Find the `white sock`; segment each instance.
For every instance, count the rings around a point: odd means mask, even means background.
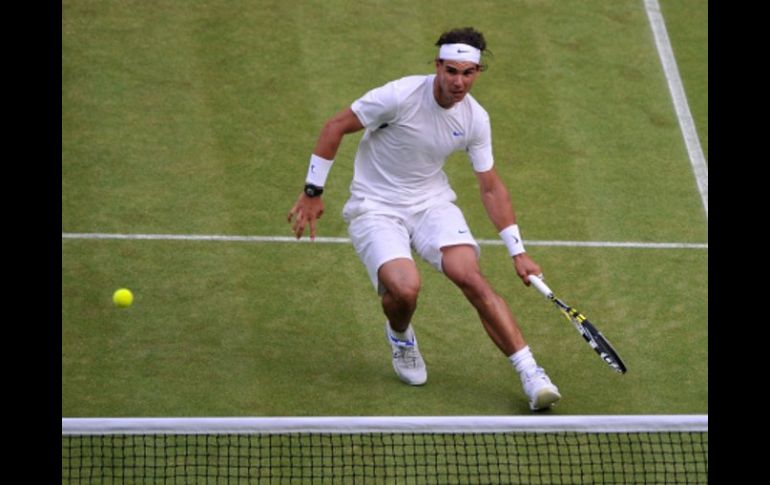
[[[526,371],[535,369],[537,365],[528,345],[508,357],[508,359],[512,364],[518,373],[521,374]]]
[[[411,323],[409,324],[404,332],[397,332],[391,327],[389,322],[388,327],[391,335],[397,339],[406,342],[412,341],[413,332],[411,327]]]

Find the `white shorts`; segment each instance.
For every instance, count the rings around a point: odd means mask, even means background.
[[[348,231],[356,252],[366,267],[373,286],[381,294],[385,292],[379,283],[378,270],[383,264],[394,259],[403,258],[412,260],[412,249],[437,270],[442,272],[442,255],[441,248],[456,245],[468,245],[473,247],[478,258],[480,254],[480,248],[474,238],[460,209],[451,202],[443,202],[438,205],[414,214],[403,211],[379,209],[365,212],[353,211],[346,207],[345,219],[349,221]]]

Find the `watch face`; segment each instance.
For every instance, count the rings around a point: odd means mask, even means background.
[[[304,190],[305,194],[309,197],[314,197],[318,196],[322,194],[323,190],[321,187],[314,186],[314,185],[309,184],[305,186]]]

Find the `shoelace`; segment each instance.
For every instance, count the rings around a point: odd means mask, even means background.
[[[525,380],[530,381],[535,379],[539,379],[548,382],[548,378],[544,370],[540,367],[538,367],[532,371],[525,374]]]
[[[404,362],[408,365],[412,367],[417,367],[418,359],[419,354],[414,347],[400,347],[394,353],[395,358]]]

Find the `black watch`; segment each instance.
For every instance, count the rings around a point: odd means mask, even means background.
[[[323,193],[323,187],[317,186],[313,184],[307,183],[309,184],[305,184],[304,191],[304,192],[307,196],[311,198],[319,196]]]

